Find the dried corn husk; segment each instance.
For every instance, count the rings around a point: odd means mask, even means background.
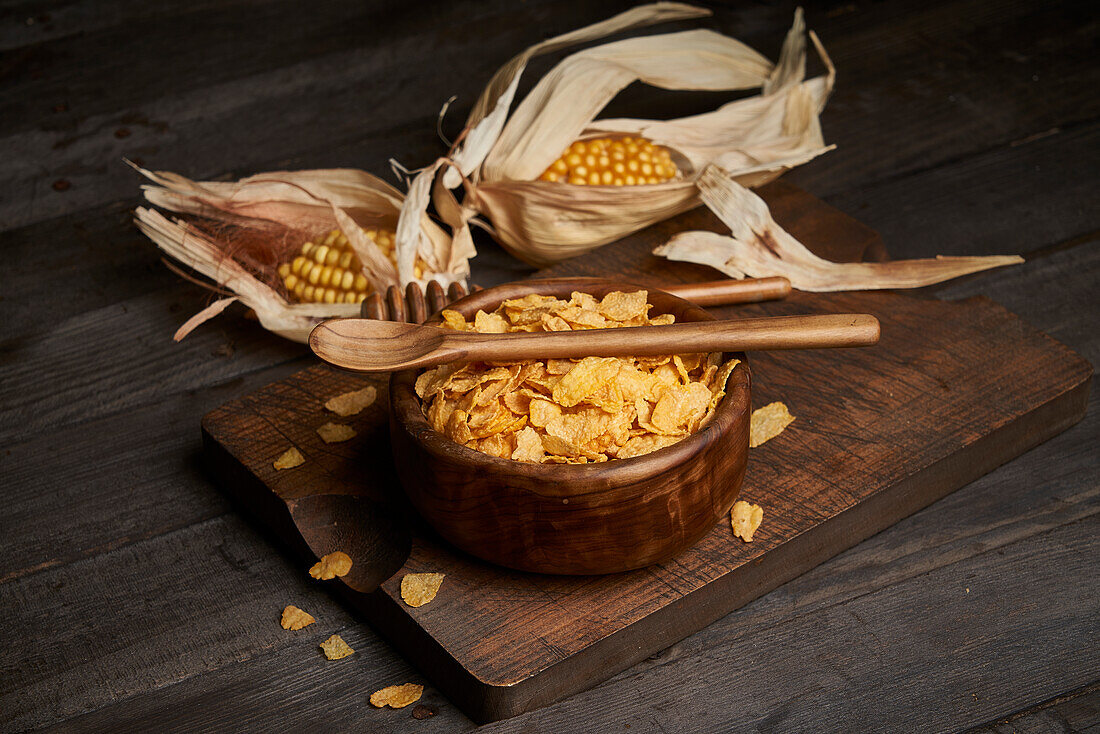
[[[433,192],[436,209],[457,230],[478,213],[490,220],[497,239],[517,257],[541,266],[580,254],[698,205],[695,177],[710,163],[719,161],[732,178],[752,187],[768,182],[786,170],[831,149],[824,142],[817,118],[832,88],[835,73],[817,39],[811,35],[828,70],[825,76],[805,81],[805,27],[799,10],[776,65],[743,43],[707,29],[638,37],[600,45],[567,56],[543,78],[509,116],[508,112],[521,73],[532,56],[630,28],[674,19],[706,16],[710,11],[685,5],[662,3],[635,8],[614,18],[530,47],[498,71],[471,112],[461,145],[453,151],[450,169],[440,163],[420,174],[423,178],[442,173]],[[670,150],[683,178],[644,186],[581,186],[535,180],[574,140],[618,134],[643,136]],[[635,81],[675,90],[740,90],[760,88],[762,93],[727,104],[711,113],[667,121],[634,119],[594,120],[595,116],[620,90]],[[415,244],[399,238],[397,247],[411,263]],[[423,184],[424,197],[406,200],[406,210],[427,205],[427,183]],[[460,207],[449,193],[463,183],[466,195]]]
[[[136,226],[170,256],[214,282],[214,290],[236,294],[217,301],[187,321],[175,335],[179,339],[238,299],[254,311],[265,328],[295,341],[305,342],[312,327],[322,318],[356,315],[360,307],[355,304],[291,304],[274,271],[280,254],[322,232],[337,229],[345,233],[362,266],[362,272],[376,291],[403,284],[390,260],[362,230],[366,227],[396,227],[404,197],[396,188],[365,172],[351,169],[284,171],[258,174],[235,182],[193,181],[175,173],[150,171],[134,167],[157,185],[143,185],[146,200],[158,207],[185,215],[186,219],[166,217],[154,209],[138,208],[135,213]],[[421,257],[428,267],[421,283],[433,278],[445,285],[465,281],[469,271],[466,259],[454,255],[451,238],[424,214],[413,225],[428,243]],[[243,232],[271,247],[265,262],[238,262],[232,232]]]
[[[760,197],[731,179],[727,172],[711,165],[697,181],[703,202],[731,229],[731,237],[707,231],[690,231],[677,234],[667,243],[655,249],[654,253],[670,259],[712,266],[733,278],[779,276],[787,277],[794,288],[813,292],[915,288],[933,284],[978,271],[1024,262],[1020,256],[952,257],[942,256],[931,259],[906,260],[878,263],[834,263],[816,256],[774,221],[765,203]]]

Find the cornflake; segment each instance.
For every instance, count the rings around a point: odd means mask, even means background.
[[[341,551],[337,551],[324,556],[315,564],[310,568],[309,573],[312,578],[323,580],[330,580],[336,577],[341,577],[347,574],[350,570],[352,566],[352,559],[345,553]]]
[[[355,651],[338,635],[334,634],[325,641],[319,644],[327,659],[332,660],[336,660],[351,656]]]
[[[411,607],[420,607],[432,601],[435,597],[444,579],[445,574],[439,573],[410,573],[403,577],[401,583],[401,597]]]
[[[348,425],[329,422],[317,427],[316,431],[321,438],[327,443],[336,443],[349,440],[357,435],[356,431]]]
[[[750,435],[749,442],[750,448],[755,448],[780,434],[795,418],[790,414],[786,405],[781,402],[774,402],[752,412],[750,423]]]
[[[293,605],[289,605],[283,610],[280,623],[283,629],[290,630],[299,630],[315,622],[315,618],[303,610]]]
[[[359,390],[347,392],[329,399],[324,405],[326,409],[342,417],[346,417],[358,414],[364,409],[375,402],[377,395],[377,389],[373,386],[368,386]]]
[[[761,506],[738,500],[734,505],[731,511],[731,524],[734,535],[747,543],[752,542],[754,534],[762,522],[763,511]]]
[[[273,467],[277,470],[283,470],[297,467],[301,465],[305,462],[305,458],[296,447],[291,447],[278,457],[273,463]]]
[[[401,685],[389,686],[371,694],[370,699],[371,705],[380,708],[387,706],[396,709],[405,707],[419,700],[423,693],[423,685],[408,683]]]
[[[511,364],[453,363],[429,369],[418,376],[414,389],[423,402],[425,415],[434,429],[465,446],[502,459],[548,464],[581,464],[640,456],[677,443],[706,424],[715,414],[737,360],[720,363],[721,355],[696,353],[650,357],[588,357],[581,359],[550,359]],[[536,294],[505,301],[491,314],[480,310],[470,322],[453,309],[442,312],[443,328],[484,333],[556,331],[674,324],[671,313],[649,317],[648,292],[610,292],[602,299],[577,291],[567,300]]]

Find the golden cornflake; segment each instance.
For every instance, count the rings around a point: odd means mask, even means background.
[[[761,506],[738,500],[734,505],[731,511],[731,524],[734,535],[740,538],[745,542],[752,542],[753,535],[760,525],[763,517],[763,511]]]
[[[338,660],[352,655],[355,651],[338,635],[334,634],[325,641],[319,644],[327,659],[332,660]]]
[[[370,704],[378,708],[389,706],[395,709],[402,708],[418,701],[422,697],[424,687],[418,684],[409,683],[405,684],[387,687],[370,694]]]
[[[377,395],[377,389],[373,386],[367,386],[362,389],[341,394],[328,400],[324,407],[328,410],[342,417],[354,416],[375,402]]]
[[[336,443],[349,440],[357,435],[356,431],[348,425],[329,422],[317,428],[316,431],[321,438],[327,443]]]
[[[303,610],[293,605],[289,605],[283,610],[280,623],[283,629],[292,630],[299,630],[315,622],[315,618]]]
[[[295,447],[291,447],[278,457],[273,463],[273,467],[277,470],[283,470],[293,468],[302,465],[305,461],[305,459],[299,450]]]
[[[543,464],[579,464],[635,457],[672,445],[698,430],[713,417],[737,360],[720,365],[720,355],[694,353],[651,357],[589,357],[581,359],[550,359],[517,363],[453,363],[426,370],[416,379],[415,392],[424,402],[425,415],[433,428],[464,446],[500,458]],[[583,292],[573,292],[568,300],[535,294],[504,301],[493,313],[477,312],[471,323],[455,311],[443,311],[444,328],[491,333],[574,330],[674,324],[675,318],[668,313],[650,317],[647,291],[608,293],[602,300]]]
[[[324,556],[315,564],[310,568],[309,573],[313,578],[323,580],[330,580],[336,577],[341,577],[347,574],[350,570],[352,566],[352,559],[345,553],[341,551],[337,551]]]
[[[795,419],[789,412],[787,406],[781,402],[774,402],[754,411],[751,416],[749,446],[755,448],[778,435]]]
[[[401,595],[406,604],[412,607],[420,607],[432,601],[435,597],[444,579],[445,574],[439,573],[410,573],[403,577],[401,583]]]

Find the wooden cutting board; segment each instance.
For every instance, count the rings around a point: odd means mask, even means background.
[[[1084,415],[1092,369],[1084,359],[986,298],[953,303],[892,293],[798,294],[783,302],[713,309],[720,317],[848,311],[873,313],[883,322],[880,346],[860,350],[750,354],[755,407],[782,399],[797,418],[784,434],[751,452],[741,497],[764,506],[764,521],[751,545],[740,541],[723,522],[694,547],[672,561],[635,572],[599,577],[552,577],[515,572],[491,566],[451,549],[413,518],[412,550],[404,569],[373,594],[360,594],[341,584],[332,586],[442,691],[478,723],[500,719],[551,703],[614,675],[951,492],[1072,425]],[[208,414],[203,421],[204,446],[211,469],[225,490],[306,565],[314,560],[290,521],[284,500],[323,493],[368,494],[394,490],[395,481],[389,459],[386,381],[315,366],[231,402]],[[643,284],[702,281],[717,277],[708,267],[666,262],[649,254],[654,244],[685,228],[721,228],[706,211],[696,211],[539,274],[624,276]],[[763,191],[778,221],[814,250],[835,260],[880,259],[886,254],[876,233],[795,188],[777,182]],[[327,398],[369,384],[379,387],[378,403],[349,420],[359,435],[346,443],[323,444],[314,428],[333,418],[321,407]],[[424,570],[447,574],[437,599],[421,608],[409,608],[399,597],[401,575]],[[300,448],[307,463],[291,471],[275,472],[271,462],[292,444]]]

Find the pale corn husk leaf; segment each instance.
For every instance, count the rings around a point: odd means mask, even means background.
[[[739,41],[707,29],[626,39],[584,50],[568,56],[543,77],[513,113],[482,167],[482,179],[493,181],[529,181],[536,178],[578,137],[604,106],[625,87],[636,80],[665,89],[698,90],[741,90],[762,86],[771,75],[772,65],[766,58]]]
[[[363,266],[364,273],[375,289],[384,290],[391,285],[403,285],[392,263],[361,231],[361,227],[396,227],[404,197],[397,189],[372,175],[356,169],[332,169],[262,173],[233,182],[195,181],[171,172],[151,171],[135,166],[138,171],[159,186],[143,186],[146,199],[152,204],[171,211],[244,226],[257,220],[276,223],[292,230],[310,232],[338,228],[345,234]],[[425,216],[418,220],[425,239],[431,244],[424,259],[431,272],[446,272],[435,252],[449,250],[449,236]],[[461,272],[456,279],[463,280],[467,274]]]
[[[403,282],[412,277],[412,267],[417,255],[423,256],[429,245],[410,224],[427,209],[432,182],[437,181],[434,194],[437,210],[452,229],[452,241],[449,262],[464,261],[476,255],[469,224],[479,212],[476,208],[458,205],[447,190],[457,188],[466,178],[476,183],[481,177],[480,169],[484,160],[496,144],[505,124],[521,76],[531,58],[624,31],[664,22],[710,16],[711,10],[676,2],[659,2],[633,8],[606,20],[552,38],[527,48],[500,68],[483,91],[467,120],[464,139],[452,154],[449,167],[442,160],[420,172],[410,184],[396,238],[396,247],[399,276]],[[486,226],[490,233],[497,236],[491,227]]]
[[[774,221],[764,201],[750,190],[731,180],[726,172],[712,166],[699,177],[698,184],[702,200],[731,230],[731,237],[704,231],[691,231],[678,234],[653,252],[669,259],[709,265],[734,278],[780,276],[786,277],[799,290],[815,292],[915,288],[930,285],[971,273],[1023,262],[1020,256],[951,257],[872,263],[834,263],[816,256]]]
[[[167,254],[192,269],[236,294],[235,298],[255,311],[260,322],[266,329],[297,342],[305,343],[312,328],[323,318],[359,315],[358,304],[290,304],[276,291],[256,278],[232,259],[227,257],[221,247],[208,236],[182,220],[166,218],[156,210],[139,207],[135,212],[135,222],[139,229]],[[231,303],[234,298],[226,298],[215,302],[186,322],[176,334],[177,341],[204,321],[215,316]]]
[[[142,186],[147,200],[155,206],[211,222],[260,231],[270,224],[305,238],[335,228],[345,233],[362,266],[362,271],[375,291],[383,292],[391,285],[403,286],[411,277],[402,280],[392,262],[362,230],[373,226],[396,229],[405,198],[396,188],[368,173],[353,169],[264,172],[235,182],[195,181],[171,172],[153,171],[133,166],[156,185]],[[241,301],[256,311],[264,327],[297,341],[305,341],[311,327],[321,318],[357,314],[357,307],[346,304],[293,304],[232,261],[232,246],[182,221],[153,216],[149,210],[137,210],[137,225],[167,253],[202,273],[222,288],[238,293]],[[446,286],[453,282],[465,283],[472,247],[452,247],[452,238],[422,212],[408,224],[424,242],[422,257],[427,268],[421,283],[433,278]],[[177,339],[220,311],[214,303],[177,331]]]
[[[476,102],[467,120],[465,140],[452,157],[456,167],[445,172],[443,182],[448,189],[457,188],[463,175],[477,181],[477,170],[496,142],[504,126],[521,75],[532,58],[624,31],[670,21],[711,16],[711,10],[681,3],[659,2],[636,7],[603,21],[555,37],[531,46],[513,58],[498,70]]]
[[[776,66],[745,44],[712,31],[700,30],[627,39],[580,51],[561,60],[517,107],[492,144],[481,166],[473,169],[464,159],[467,181],[466,217],[481,213],[491,222],[497,239],[517,257],[541,267],[582,253],[699,205],[694,179],[707,165],[718,162],[731,178],[746,186],[758,186],[831,149],[823,140],[818,117],[833,87],[835,72],[817,38],[810,33],[828,74],[804,82],[806,48],[804,19],[798,10]],[[682,176],[679,180],[644,186],[576,186],[535,180],[574,140],[611,134],[640,134],[671,150]],[[711,113],[667,121],[622,119],[594,121],[595,116],[623,87],[635,81],[675,90],[739,90],[761,87],[759,95],[729,103]],[[514,81],[506,64],[481,97],[506,89],[501,78]],[[485,121],[472,114],[470,130]],[[457,176],[443,178],[444,185],[452,186]]]

